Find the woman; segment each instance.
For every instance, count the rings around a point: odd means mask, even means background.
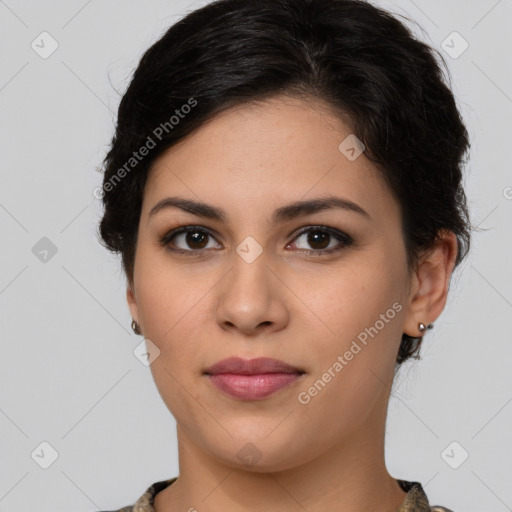
[[[177,421],[180,476],[154,483],[127,511],[214,511],[377,510],[381,512],[449,510],[431,506],[420,482],[392,478],[385,467],[384,438],[387,407],[394,374],[403,362],[418,355],[423,336],[444,309],[452,271],[468,253],[471,230],[462,183],[462,166],[469,145],[467,132],[433,50],[415,38],[402,23],[384,11],[360,0],[219,0],[193,12],[170,28],[143,56],[120,105],[116,132],[106,159],[102,194],[105,210],[99,230],[105,247],[122,255],[133,330],[145,338],[148,362],[162,399]]]

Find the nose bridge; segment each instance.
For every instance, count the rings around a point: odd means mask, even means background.
[[[271,292],[268,288],[271,284],[269,278],[270,271],[268,267],[269,263],[267,255],[261,246],[256,247],[255,242],[248,240],[244,240],[236,249],[232,261],[232,270],[228,279],[230,288],[238,294],[260,299]]]
[[[247,333],[253,332],[261,324],[278,326],[284,322],[287,316],[286,308],[281,296],[282,291],[270,267],[270,263],[262,248],[256,252],[257,248],[251,240],[244,240],[233,254],[231,270],[227,276],[219,292],[220,294],[217,313],[217,320],[220,325],[235,327]]]

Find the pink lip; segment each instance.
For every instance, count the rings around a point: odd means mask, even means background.
[[[282,361],[268,358],[259,358],[248,360],[234,357],[220,361],[205,371],[211,381],[217,388],[233,397],[248,400],[258,400],[266,397],[296,381],[305,372]]]

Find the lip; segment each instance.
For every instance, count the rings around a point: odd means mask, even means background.
[[[249,359],[243,359],[239,357],[230,357],[216,363],[205,371],[205,373],[213,375],[221,373],[226,374],[251,375],[269,373],[304,373],[303,370],[290,365],[280,360],[264,357]]]
[[[212,384],[225,393],[233,397],[245,400],[260,400],[290,385],[302,376],[306,372],[279,360],[268,358],[258,358],[247,360],[236,357],[232,357],[218,362],[209,368],[205,372]]]

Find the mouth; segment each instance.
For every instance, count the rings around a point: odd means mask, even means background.
[[[260,400],[292,384],[302,377],[306,372],[299,368],[290,365],[282,361],[268,358],[258,358],[249,360],[233,357],[221,361],[208,368],[204,373],[216,388],[232,397],[244,400]]]

